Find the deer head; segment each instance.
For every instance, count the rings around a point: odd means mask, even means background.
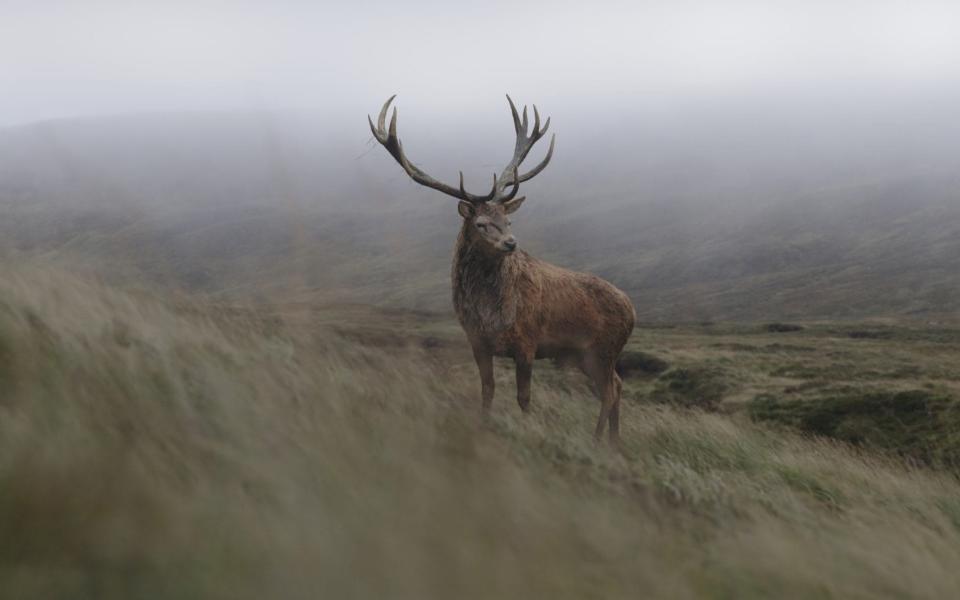
[[[550,123],[549,117],[541,129],[538,109],[533,105],[534,121],[532,131],[528,132],[529,125],[527,107],[523,108],[522,119],[508,94],[507,99],[511,110],[516,136],[514,154],[499,176],[495,173],[491,190],[487,195],[475,195],[465,191],[463,174],[460,170],[458,189],[433,178],[409,161],[397,136],[397,111],[395,106],[387,129],[386,116],[395,94],[385,102],[379,114],[377,124],[368,116],[369,125],[374,136],[387,150],[415,182],[459,199],[458,212],[466,221],[472,234],[498,252],[512,253],[517,247],[516,238],[512,235],[508,216],[519,208],[526,197],[516,197],[521,183],[530,180],[546,167],[553,155],[555,136],[551,137],[549,149],[543,160],[532,169],[521,174],[518,169],[536,142],[546,133]]]

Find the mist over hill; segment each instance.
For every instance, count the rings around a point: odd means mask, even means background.
[[[558,153],[546,171],[523,188],[529,199],[514,221],[523,248],[564,266],[596,272],[629,292],[643,320],[904,317],[932,319],[955,316],[960,304],[960,126],[947,103],[874,103],[868,112],[854,104],[671,107],[653,101],[626,114],[604,111],[588,119],[568,107],[554,114]],[[460,223],[453,200],[412,183],[370,138],[362,113],[376,111],[376,105],[359,109],[352,122],[338,115],[251,113],[148,114],[47,122],[0,131],[0,246],[19,257],[49,257],[121,284],[146,280],[235,299],[287,298],[371,303],[449,311],[448,277],[450,253]],[[450,181],[463,168],[470,188],[479,190],[510,153],[513,137],[505,107],[459,121],[409,109],[400,118],[400,135],[411,158],[436,177]]]

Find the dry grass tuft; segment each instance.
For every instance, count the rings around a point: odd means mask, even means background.
[[[592,443],[589,430],[597,409],[582,382],[547,369],[536,370],[534,413],[524,418],[513,403],[510,373],[500,368],[494,415],[481,424],[470,356],[444,344],[377,347],[377,328],[365,321],[363,339],[349,336],[350,310],[304,317],[163,301],[119,293],[56,271],[6,267],[0,278],[0,590],[10,598],[189,598],[554,597],[559,598],[682,597],[957,597],[960,589],[960,486],[954,478],[830,443],[773,431],[744,419],[631,401],[625,409],[622,453]],[[420,334],[445,340],[442,326],[424,322]],[[681,364],[694,354],[671,353]],[[737,385],[754,383],[744,374]]]

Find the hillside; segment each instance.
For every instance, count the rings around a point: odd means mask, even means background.
[[[322,302],[350,301],[448,312],[448,264],[458,220],[451,201],[407,181],[384,153],[364,153],[363,134],[350,136],[326,124],[272,116],[199,114],[126,117],[48,123],[0,132],[0,247],[21,257],[51,258],[123,285],[147,282],[246,301],[280,297]],[[896,317],[937,321],[956,317],[960,295],[960,181],[949,158],[933,159],[911,145],[853,165],[840,150],[832,150],[833,164],[812,164],[811,152],[831,155],[808,140],[795,164],[744,133],[726,132],[726,140],[738,140],[750,150],[727,159],[716,143],[692,136],[644,150],[643,157],[661,149],[665,156],[630,166],[620,156],[594,172],[578,168],[574,157],[559,157],[549,173],[530,186],[530,200],[515,220],[522,246],[546,259],[606,276],[631,294],[643,321]],[[447,164],[433,152],[425,153],[431,163]]]
[[[499,389],[490,421],[478,420],[474,366],[454,323],[422,313],[355,306],[319,307],[303,303],[244,310],[176,296],[121,293],[52,268],[3,266],[0,279],[0,586],[9,597],[110,599],[155,596],[186,598],[436,597],[505,596],[575,598],[662,597],[954,597],[960,590],[960,485],[952,475],[906,465],[898,459],[754,424],[735,408],[758,391],[769,395],[796,381],[829,381],[846,388],[862,380],[856,370],[827,370],[834,355],[884,371],[910,390],[929,382],[936,394],[956,392],[956,337],[931,330],[876,329],[867,337],[828,325],[783,334],[745,326],[640,329],[630,348],[652,351],[669,362],[667,373],[628,378],[621,454],[590,440],[596,407],[579,378],[541,366],[535,372],[534,412],[522,418],[511,397],[512,373],[498,365]],[[727,416],[650,402],[666,393],[694,399],[705,390],[678,383],[698,371],[721,373]],[[803,395],[831,391],[805,385]]]

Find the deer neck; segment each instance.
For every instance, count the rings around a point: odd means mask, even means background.
[[[452,279],[454,307],[463,326],[468,329],[488,333],[500,332],[514,323],[516,315],[516,302],[513,287],[516,271],[517,254],[505,254],[494,250],[476,234],[470,223],[465,221],[456,244],[452,268]]]

